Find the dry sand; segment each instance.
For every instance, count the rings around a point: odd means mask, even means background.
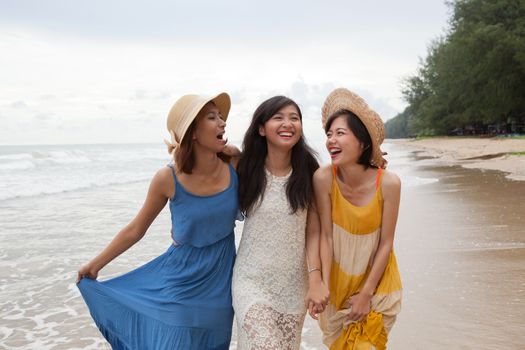
[[[441,138],[433,138],[418,140],[411,139],[395,140],[389,140],[389,142],[402,145],[417,150],[419,156],[426,156],[435,158],[439,162],[450,165],[460,165],[466,168],[474,168],[492,170],[496,170],[508,173],[507,177],[511,179],[525,181],[525,155],[512,155],[512,153],[525,152],[525,139],[509,138],[475,138],[453,137],[443,137]]]

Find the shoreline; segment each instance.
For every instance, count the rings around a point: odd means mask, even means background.
[[[460,165],[465,168],[473,168],[485,170],[494,170],[506,173],[506,177],[513,180],[521,181],[525,181],[525,139],[513,138],[477,138],[455,137],[435,137],[437,138],[417,139],[387,139],[386,142],[404,146],[416,152],[419,157],[430,157],[437,162],[446,165]]]

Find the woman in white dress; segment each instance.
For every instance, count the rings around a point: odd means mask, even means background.
[[[239,206],[246,218],[234,270],[232,283],[233,303],[237,321],[239,349],[273,349],[277,350],[296,349],[300,347],[301,331],[307,306],[313,318],[322,311],[328,299],[328,290],[322,282],[319,253],[319,223],[317,213],[314,207],[312,177],[319,165],[311,148],[306,144],[302,132],[302,116],[298,105],[292,100],[283,96],[275,96],[262,103],[254,113],[251,124],[244,137],[242,155],[237,168],[239,179]]]

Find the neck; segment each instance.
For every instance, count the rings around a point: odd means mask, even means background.
[[[200,152],[195,149],[195,164],[192,170],[192,173],[202,175],[208,175],[214,173],[217,169],[220,164],[220,160],[216,153],[210,152]]]
[[[349,164],[345,164],[337,167],[340,179],[346,184],[352,187],[357,187],[365,182],[366,182],[366,170],[364,166],[360,164],[354,163]]]
[[[265,165],[268,170],[274,175],[279,176],[284,176],[288,174],[291,168],[291,150],[282,150],[272,147],[268,144],[268,153],[265,161]]]

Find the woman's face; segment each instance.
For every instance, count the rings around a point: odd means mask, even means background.
[[[227,141],[227,140],[224,136],[226,123],[223,118],[218,109],[213,102],[210,102],[204,106],[199,113],[196,119],[196,128],[193,135],[193,139],[196,145],[199,145],[216,153],[222,152]]]
[[[356,137],[348,126],[346,115],[342,115],[333,120],[329,130],[326,133],[327,138],[326,142],[326,146],[332,160],[332,164],[339,165],[350,163],[357,163],[357,162],[363,151],[363,145]]]
[[[302,122],[298,111],[295,106],[289,105],[284,107],[268,119],[264,125],[259,127],[259,134],[265,137],[269,146],[271,145],[279,148],[283,148],[287,150],[291,149],[300,139],[302,135]]]

